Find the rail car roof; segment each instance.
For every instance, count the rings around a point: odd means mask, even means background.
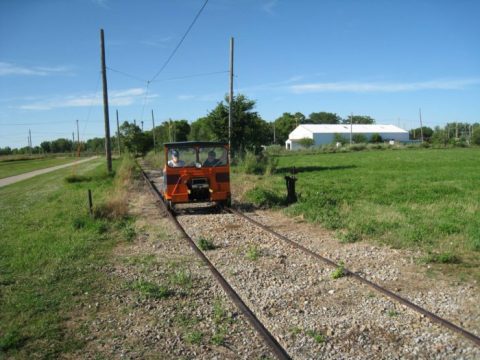
[[[169,147],[167,148],[174,147],[183,147],[200,146],[204,147],[223,146],[224,146],[229,144],[227,142],[223,142],[215,141],[217,142],[207,141],[186,141],[182,142],[176,142],[164,143],[164,146]]]

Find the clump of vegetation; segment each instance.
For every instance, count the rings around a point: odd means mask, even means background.
[[[333,279],[337,279],[345,276],[346,275],[344,263],[342,262],[341,261],[339,265],[331,274],[331,275]]]
[[[183,338],[189,344],[199,344],[201,343],[203,338],[203,334],[202,332],[197,330],[193,330],[193,331],[186,333]]]
[[[212,241],[203,237],[201,238],[200,238],[198,242],[198,246],[201,250],[205,251],[212,250],[216,249],[216,247]]]
[[[251,152],[247,152],[244,157],[239,161],[238,168],[242,171],[247,174],[252,174],[262,175],[264,174],[269,175],[274,174],[278,165],[278,159],[274,156],[268,154],[268,152],[262,152],[258,154]]]
[[[77,230],[82,228],[85,227],[86,223],[85,219],[80,217],[78,217],[73,219],[73,224],[72,224],[74,229]]]
[[[325,337],[321,332],[313,330],[308,330],[307,329],[306,334],[314,339],[316,343],[320,344],[325,342]]]
[[[128,223],[127,222],[123,229],[123,234],[126,241],[131,242],[135,239],[136,235],[136,231],[134,226],[132,224]]]
[[[343,243],[354,243],[360,240],[361,240],[361,235],[358,233],[354,231],[347,231],[347,232],[339,234],[340,242]]]
[[[314,139],[310,138],[303,138],[298,140],[299,145],[300,145],[304,148],[308,149],[312,147],[315,143]]]
[[[255,187],[249,190],[248,190],[245,196],[248,201],[259,207],[264,208],[272,208],[286,205],[286,196],[281,196],[274,192],[274,191],[258,187]]]
[[[461,263],[461,259],[456,255],[449,252],[445,252],[443,253],[437,254],[431,253],[427,255],[423,260],[427,263],[450,264],[456,264]]]
[[[65,176],[65,181],[68,183],[73,183],[88,182],[92,180],[92,178],[87,176],[73,174],[66,177]]]
[[[157,299],[163,299],[173,295],[173,292],[167,287],[163,285],[158,285],[154,283],[148,281],[142,280],[138,280],[131,285],[131,288],[138,291],[142,296],[146,298]]]
[[[258,259],[260,257],[261,253],[259,248],[255,245],[250,245],[246,253],[246,255],[247,259],[254,261]]]
[[[174,272],[174,273],[170,275],[170,283],[176,285],[188,288],[191,288],[192,284],[192,277],[190,272],[184,269],[181,269]]]
[[[225,328],[224,327],[220,327],[213,335],[211,339],[211,342],[215,345],[220,346],[225,344],[225,340],[226,336],[227,333]]]
[[[394,317],[399,315],[399,313],[397,311],[393,310],[388,310],[387,315],[390,317]]]

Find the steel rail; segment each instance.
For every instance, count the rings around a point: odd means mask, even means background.
[[[444,326],[470,340],[476,345],[480,347],[480,338],[474,334],[445,319],[438,316],[391,291],[377,284],[372,282],[358,274],[344,267],[344,273],[356,279],[386,296],[402,304],[427,317],[432,321]],[[329,259],[313,251],[298,243],[275,231],[269,227],[257,221],[237,210],[232,208],[225,208],[226,211],[239,216],[269,233],[295,247],[333,267],[338,268],[340,265]]]
[[[141,173],[151,192],[159,201],[158,202],[169,218],[174,224],[183,237],[188,243],[197,256],[199,256],[208,267],[212,274],[219,283],[225,292],[247,319],[254,329],[255,329],[278,359],[291,359],[291,358],[286,351],[278,342],[243,301],[240,297],[220,273],[197,246],[190,236],[189,236],[173,214],[169,210],[163,201],[161,194],[153,183],[149,178],[145,171],[140,167]]]

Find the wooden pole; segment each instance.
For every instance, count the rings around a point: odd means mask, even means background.
[[[419,112],[420,124],[421,140],[421,142],[422,144],[424,140],[423,133],[423,128],[422,119],[421,108],[419,108]]]
[[[153,140],[154,152],[156,155],[156,146],[155,129],[155,122],[153,109],[151,110],[152,122],[152,132]]]
[[[109,119],[108,96],[107,82],[106,71],[105,54],[104,39],[104,30],[100,28],[101,52],[101,68],[102,72],[103,94],[104,115],[105,131],[105,149],[107,161],[107,167],[108,173],[112,173],[112,160],[111,153],[110,134]]]
[[[350,124],[350,145],[352,145],[353,133],[352,135],[353,131],[353,113],[351,113]]]
[[[228,133],[229,155],[229,162],[231,162],[231,133],[232,123],[232,119],[233,91],[233,82],[234,50],[234,39],[232,36],[230,39],[230,77],[229,75],[230,81],[229,102]]]
[[[117,145],[119,157],[121,154],[120,139],[119,122],[118,110],[116,110],[116,114],[117,130]]]
[[[88,189],[88,198],[89,208],[89,212],[90,216],[94,217],[93,216],[93,207],[92,194],[90,189]]]

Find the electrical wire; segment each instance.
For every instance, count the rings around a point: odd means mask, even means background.
[[[155,80],[158,76],[166,67],[182,44],[188,34],[193,27],[196,22],[206,6],[209,0],[205,0],[204,4],[203,5],[198,12],[190,25],[173,51],[166,61],[153,77],[150,81],[151,82]]]
[[[100,82],[101,72],[99,72],[97,79],[95,94],[92,100],[88,109],[87,115],[83,130],[82,131],[82,138],[84,137],[86,128],[90,118],[92,108],[96,100],[98,91],[99,84]]]
[[[146,83],[148,81],[146,80],[131,74],[121,71],[114,69],[110,67],[105,67],[109,70],[127,77],[131,78],[140,82]]]
[[[206,76],[220,74],[228,73],[229,71],[227,70],[225,71],[220,71],[205,73],[201,73],[183,76],[169,78],[154,80],[156,81],[150,81],[155,83],[169,81],[186,79],[190,78]]]

